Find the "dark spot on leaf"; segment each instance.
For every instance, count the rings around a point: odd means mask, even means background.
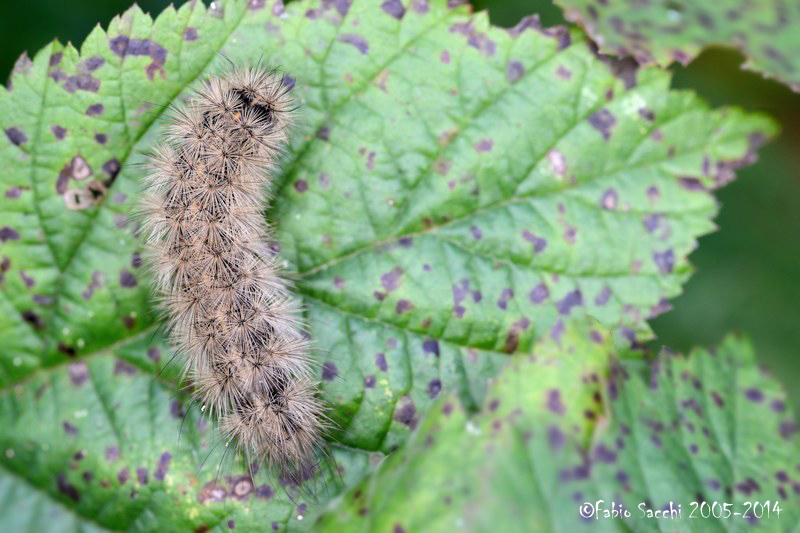
[[[30,324],[37,330],[43,330],[45,325],[41,317],[35,312],[31,310],[26,310],[21,313],[22,317],[26,322]]]
[[[438,379],[432,379],[428,384],[427,388],[429,396],[434,399],[440,393],[442,388],[442,382]]]
[[[600,443],[594,450],[594,456],[595,460],[608,464],[610,464],[616,461],[617,455],[613,450],[611,450],[604,445]]]
[[[678,179],[679,185],[685,189],[692,191],[706,191],[706,187],[698,179],[690,177],[682,177]]]
[[[608,188],[603,194],[600,201],[600,206],[605,209],[615,209],[617,206],[618,198],[616,190],[612,188]]]
[[[63,353],[69,357],[74,357],[76,354],[76,350],[72,347],[67,345],[60,341],[57,345],[57,350]]]
[[[144,485],[148,483],[148,471],[145,467],[140,467],[136,469],[137,477],[138,480],[141,485]]]
[[[556,451],[561,449],[566,443],[566,438],[562,431],[558,427],[554,426],[549,426],[547,433],[548,443],[552,450]]]
[[[412,429],[416,427],[417,422],[415,418],[416,413],[416,409],[414,404],[410,397],[404,395],[399,402],[394,415],[394,419]]]
[[[172,455],[168,452],[164,452],[159,459],[157,468],[154,474],[154,478],[160,481],[163,481],[168,470]]]
[[[322,375],[322,379],[326,381],[331,381],[336,378],[339,374],[336,365],[332,362],[328,361],[323,364]]]
[[[675,257],[672,249],[668,249],[662,252],[653,252],[652,257],[660,273],[665,274],[672,273],[674,268]]]
[[[404,272],[404,270],[400,267],[396,267],[385,274],[381,275],[380,280],[383,287],[386,291],[388,293],[396,289],[400,286]]]
[[[157,363],[160,359],[160,350],[156,347],[152,347],[148,349],[147,355],[149,359]]]
[[[375,362],[376,365],[381,371],[386,372],[388,368],[387,362],[383,353],[380,353],[376,355]]]
[[[67,130],[59,125],[54,125],[51,127],[51,131],[56,138],[56,139],[61,140],[65,138],[67,131]]]
[[[499,298],[496,303],[500,309],[506,310],[508,305],[508,301],[513,298],[514,294],[512,288],[503,289]]]
[[[257,497],[263,499],[270,499],[275,494],[271,487],[265,484],[263,484],[255,488],[254,492]]]
[[[565,68],[564,66],[560,65],[557,70],[556,72],[557,76],[565,80],[567,80],[571,79],[572,75],[571,71]]]
[[[114,374],[118,375],[122,374],[131,376],[136,374],[136,368],[128,363],[120,359],[116,359],[114,369]]]
[[[401,299],[397,302],[395,312],[399,314],[413,310],[414,306],[409,300]]]
[[[164,66],[167,55],[167,50],[159,44],[154,42],[149,39],[132,39],[127,36],[121,35],[110,40],[109,45],[112,52],[121,57],[134,56],[149,56],[153,60],[146,68],[146,72],[148,79],[152,81],[156,70],[164,77]]]
[[[611,130],[616,123],[616,119],[607,109],[603,108],[594,113],[589,116],[588,120],[591,125],[600,132],[605,140],[609,140],[611,136]]]
[[[352,34],[345,34],[339,37],[339,39],[342,42],[350,44],[356,47],[361,54],[368,54],[368,44],[366,40],[362,37],[358,35]]]
[[[89,377],[88,365],[83,361],[79,361],[71,364],[68,367],[68,374],[73,385],[79,387],[83,385]]]
[[[102,170],[110,177],[104,182],[108,187],[113,183],[117,176],[121,168],[120,162],[117,159],[113,158],[103,163]]]
[[[515,38],[522,34],[524,31],[529,29],[534,30],[541,30],[541,25],[540,18],[538,14],[524,16],[514,27],[507,29],[510,35]]]
[[[550,332],[550,337],[557,342],[560,343],[560,339],[565,330],[565,328],[563,320],[559,319],[553,327]]]
[[[178,419],[182,419],[186,414],[181,403],[176,400],[172,400],[170,404],[170,414],[174,417]]]
[[[793,421],[785,421],[780,423],[779,428],[779,432],[782,438],[786,439],[790,439],[798,430],[797,424]]]
[[[504,343],[503,352],[509,354],[513,353],[517,350],[519,343],[519,331],[513,327],[507,334]]]
[[[539,253],[543,251],[547,245],[547,240],[532,233],[528,230],[524,230],[522,233],[522,237],[527,241],[532,244],[532,248],[534,253]]]
[[[596,296],[595,301],[596,306],[602,306],[607,303],[611,295],[611,290],[609,286],[604,286],[600,293]]]
[[[131,288],[137,286],[138,282],[136,276],[127,270],[123,269],[120,272],[120,286],[127,288]]]
[[[308,189],[308,185],[306,181],[301,179],[299,179],[294,183],[294,187],[297,192],[302,193],[307,191]]]
[[[376,381],[375,375],[369,375],[364,377],[364,387],[367,388],[374,388]]]
[[[711,391],[711,395],[714,402],[717,406],[718,407],[722,408],[725,404],[724,400],[719,394],[717,391]]]
[[[68,93],[73,93],[77,90],[81,90],[91,92],[97,92],[100,87],[100,80],[88,74],[79,74],[72,76],[64,76],[64,82],[62,86]]]
[[[561,395],[559,389],[550,389],[547,393],[547,397],[546,406],[550,411],[558,415],[563,415],[565,412],[565,408],[561,400]]]
[[[102,56],[95,55],[88,58],[82,63],[82,67],[90,72],[92,72],[96,70],[100,67],[105,63],[105,60]]]
[[[520,61],[512,60],[508,62],[506,70],[506,77],[510,83],[514,83],[524,76],[525,71],[524,66]]]
[[[187,27],[184,32],[183,37],[185,41],[194,41],[197,39],[198,35],[197,29],[194,27]]]
[[[90,283],[88,284],[87,288],[83,291],[82,295],[84,299],[89,299],[93,294],[95,290],[102,287],[102,276],[100,271],[95,270],[92,274]]]
[[[384,12],[397,19],[400,20],[404,17],[405,13],[405,8],[400,0],[385,0],[381,5],[381,7]]]
[[[20,236],[17,231],[7,226],[0,228],[0,242],[5,242],[9,240],[19,240]]]
[[[760,403],[764,398],[762,391],[754,388],[749,388],[744,391],[744,394],[747,399],[753,402]]]
[[[56,482],[58,490],[69,498],[73,501],[77,503],[80,501],[80,494],[76,487],[68,482],[66,475],[63,471],[57,474]]]
[[[566,294],[564,298],[556,304],[560,314],[565,315],[569,315],[573,307],[579,306],[583,305],[583,298],[580,290],[577,289]]]
[[[64,432],[68,435],[74,436],[78,434],[78,429],[67,421],[64,421],[62,425]]]
[[[423,351],[424,355],[434,354],[438,358],[440,354],[439,342],[435,339],[428,339],[423,342]]]
[[[411,8],[417,13],[421,15],[427,13],[429,9],[429,5],[428,0],[412,0],[411,4]]]
[[[542,302],[549,297],[549,291],[546,285],[540,283],[531,290],[529,294],[529,298],[532,303],[537,304]]]

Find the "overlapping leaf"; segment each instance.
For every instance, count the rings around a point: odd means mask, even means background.
[[[167,10],[154,22],[135,7],[88,37],[80,52],[53,42],[32,60],[22,57],[0,98],[2,179],[0,199],[0,360],[2,447],[13,452],[0,457],[4,469],[85,516],[100,516],[99,525],[113,529],[151,529],[158,519],[196,525],[215,523],[230,507],[197,503],[206,481],[192,483],[212,436],[179,449],[168,397],[178,378],[173,367],[152,380],[171,355],[160,337],[147,276],[141,268],[134,213],[143,170],[134,165],[158,133],[160,115],[202,75],[224,69],[225,59],[281,65],[296,81],[294,92],[300,106],[294,140],[279,169],[270,214],[304,303],[328,402],[341,429],[336,438],[355,449],[387,451],[400,445],[441,390],[454,390],[469,409],[482,404],[487,381],[513,352],[527,352],[536,340],[558,335],[569,322],[591,314],[629,340],[647,337],[646,317],[662,310],[690,273],[686,257],[699,235],[710,230],[715,204],[709,190],[726,181],[774,129],[770,121],[734,110],[712,111],[690,93],[668,91],[669,76],[656,70],[635,71],[594,54],[579,33],[541,29],[531,18],[510,32],[489,26],[487,19],[441,1],[280,3],[233,1],[206,8],[198,2]],[[285,500],[262,511],[285,519],[296,512]],[[148,471],[148,484],[130,498],[135,468]],[[163,480],[154,478],[164,452],[173,457]],[[94,376],[79,387],[72,378],[77,368]],[[91,460],[71,469],[76,454],[85,447]],[[120,446],[120,464],[107,459],[105,449]],[[125,484],[115,479],[123,464],[132,472]],[[118,359],[139,369],[114,373]],[[120,507],[108,515],[101,512],[109,501]],[[164,516],[137,516],[146,507]],[[127,434],[113,429],[125,422]]]
[[[729,337],[717,351],[698,350],[688,357],[665,355],[656,361],[651,374],[641,375],[621,364],[607,374],[608,337],[596,329],[576,328],[536,349],[532,357],[517,355],[490,390],[482,413],[470,418],[453,398],[439,400],[401,450],[386,460],[375,473],[338,499],[320,521],[320,531],[338,531],[344,525],[378,531],[450,531],[454,528],[471,531],[577,531],[590,527],[592,531],[732,531],[794,531],[800,522],[797,426],[778,384],[757,370],[750,345]],[[646,515],[671,508],[677,513],[667,520]],[[594,427],[594,434],[589,439],[585,430]]]
[[[744,66],[787,84],[796,91],[800,89],[800,4],[780,0],[719,0],[712,2],[685,0],[646,2],[635,0],[555,0],[564,10],[567,18],[584,26],[605,53],[634,56],[641,64],[653,63],[665,66],[676,60],[686,65],[705,47],[715,45],[736,47],[748,58]]]

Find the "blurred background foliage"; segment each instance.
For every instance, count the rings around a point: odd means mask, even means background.
[[[781,123],[783,131],[779,139],[761,150],[759,162],[738,172],[738,179],[717,193],[723,207],[717,221],[721,230],[700,239],[699,247],[690,258],[698,270],[685,287],[684,294],[672,302],[674,309],[652,322],[659,339],[652,344],[656,350],[665,345],[682,351],[693,345],[715,345],[728,331],[742,331],[752,338],[761,357],[761,362],[781,380],[800,412],[800,387],[793,387],[800,377],[800,280],[800,95],[777,83],[740,69],[743,58],[737,51],[724,48],[707,49],[687,67],[673,65],[674,87],[694,90],[714,106],[733,105],[769,113]],[[0,18],[0,69],[6,77],[20,53],[25,50],[32,54],[54,38],[79,44],[97,23],[106,26],[111,18],[129,7],[131,0],[73,0],[67,3],[48,0],[19,1]],[[513,26],[525,15],[538,12],[545,25],[564,23],[561,13],[549,0],[473,0],[476,10],[488,9],[492,21],[499,26]],[[155,15],[170,3],[166,0],[139,0],[140,8]]]

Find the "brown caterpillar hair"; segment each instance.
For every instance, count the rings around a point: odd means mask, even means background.
[[[209,78],[184,109],[174,109],[162,143],[151,154],[143,210],[143,232],[155,283],[178,356],[184,359],[183,379],[191,385],[194,400],[210,415],[218,417],[221,431],[228,442],[235,442],[249,464],[266,464],[293,478],[306,476],[314,467],[325,420],[308,353],[309,347],[297,318],[298,308],[278,267],[276,255],[270,245],[270,234],[263,217],[271,170],[285,143],[293,109],[286,77],[256,67],[233,67],[225,76]]]

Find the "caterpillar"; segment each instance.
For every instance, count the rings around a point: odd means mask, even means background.
[[[272,171],[286,141],[294,107],[287,78],[258,66],[232,67],[226,74],[207,78],[184,107],[173,107],[163,137],[148,156],[149,175],[145,178],[142,205],[142,233],[160,309],[165,314],[170,339],[183,363],[182,381],[192,390],[193,399],[209,416],[216,418],[225,441],[234,442],[249,464],[266,464],[293,478],[313,470],[325,427],[325,418],[309,354],[309,342],[304,338],[298,315],[299,309],[278,264],[269,227],[263,218]]]

